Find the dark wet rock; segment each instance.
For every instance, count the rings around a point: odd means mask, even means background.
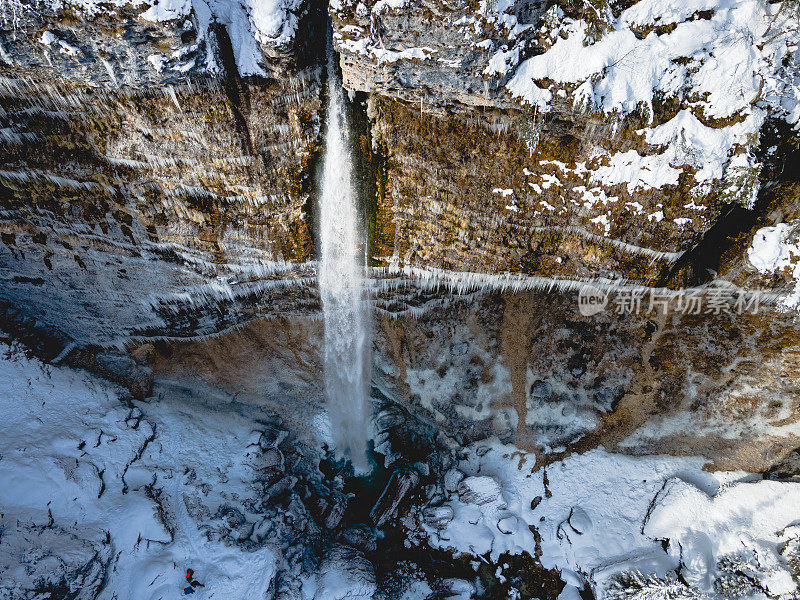
[[[472,598],[476,592],[474,584],[469,581],[461,579],[450,578],[442,581],[442,597],[452,599],[450,600]]]
[[[454,509],[448,505],[433,507],[427,507],[423,509],[422,514],[426,524],[437,529],[442,530],[446,528],[449,523],[454,519]]]
[[[430,475],[430,467],[428,463],[423,461],[417,461],[411,466],[415,469],[423,476],[426,477]]]
[[[773,480],[790,481],[800,481],[800,448],[792,451],[766,471],[764,475],[767,479]]]
[[[265,492],[265,496],[271,499],[282,494],[292,491],[298,480],[293,476],[284,476],[268,488]]]
[[[80,349],[72,352],[67,358],[67,363],[75,367],[85,368],[109,380],[126,387],[134,397],[141,400],[148,396],[152,390],[153,380],[153,372],[150,367],[138,364],[135,360],[126,355],[110,352],[96,352],[86,349]]]
[[[399,507],[404,498],[418,485],[420,476],[417,470],[410,468],[401,468],[394,472],[390,480],[379,499],[370,512],[370,517],[375,525],[379,527],[386,523],[390,519],[396,516]]]
[[[347,495],[338,491],[334,490],[326,493],[318,493],[313,495],[310,504],[310,510],[315,519],[324,527],[328,529],[334,529],[339,526],[346,512],[349,499]]]
[[[245,523],[246,519],[242,511],[235,507],[228,505],[224,505],[217,511],[217,518],[221,519],[227,527],[234,529]]]
[[[287,431],[275,428],[268,429],[263,432],[259,439],[259,446],[265,451],[271,448],[276,448],[285,440],[288,435]]]
[[[377,536],[374,529],[366,525],[357,525],[348,528],[343,531],[340,537],[342,543],[352,546],[366,553],[374,552],[377,547]]]
[[[303,531],[306,529],[308,522],[308,511],[306,507],[295,494],[293,495],[290,500],[283,514],[285,522],[286,522],[298,531]]]

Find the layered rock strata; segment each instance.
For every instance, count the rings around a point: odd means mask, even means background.
[[[0,168],[2,303],[8,320],[40,329],[68,343],[112,346],[136,337],[207,335],[236,325],[254,314],[284,314],[307,302],[307,296],[290,291],[314,275],[301,265],[311,258],[314,239],[309,217],[313,167],[319,144],[321,94],[318,37],[323,17],[318,7],[298,6],[299,42],[260,43],[251,58],[244,55],[246,40],[234,15],[204,15],[190,6],[175,14],[158,13],[159,5],[80,8],[46,4],[7,10],[2,27],[2,164]]]

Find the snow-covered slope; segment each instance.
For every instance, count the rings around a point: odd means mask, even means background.
[[[762,598],[764,594],[789,600],[798,592],[796,563],[800,547],[800,529],[797,525],[797,510],[800,505],[800,483],[768,481],[741,473],[709,473],[702,470],[704,459],[660,456],[631,457],[608,453],[602,449],[574,455],[544,467],[536,467],[535,458],[511,446],[492,442],[473,445],[456,468],[445,474],[442,492],[431,505],[421,507],[404,520],[413,540],[472,556],[484,556],[501,565],[496,575],[503,577],[503,558],[525,552],[536,555],[544,568],[557,568],[567,585],[561,598],[576,598],[575,590],[589,585],[596,598],[701,598],[727,598],[743,588],[742,598]],[[644,580],[663,595],[638,596],[635,587]],[[685,584],[675,581],[678,574]]]
[[[248,451],[257,414],[240,413],[235,407],[213,408],[197,399],[189,405],[168,397],[142,408],[124,401],[120,390],[80,372],[45,365],[4,344],[0,350],[0,417],[4,425],[0,447],[0,501],[3,536],[0,542],[0,598],[34,598],[34,590],[63,589],[78,598],[154,599],[179,597],[183,588],[185,568],[193,567],[208,597],[244,600],[264,595],[275,573],[277,559],[273,551],[262,546],[241,548],[225,538],[225,527],[220,520],[229,501],[239,506],[256,493],[250,484],[255,475],[252,451]]]

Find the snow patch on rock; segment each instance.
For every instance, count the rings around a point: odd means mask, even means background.
[[[758,230],[754,236],[751,246],[748,250],[748,258],[751,264],[761,273],[773,273],[777,271],[789,270],[792,278],[796,283],[793,292],[783,300],[782,304],[788,308],[796,308],[800,306],[800,241],[797,234],[797,224],[780,223],[773,227],[765,227]]]

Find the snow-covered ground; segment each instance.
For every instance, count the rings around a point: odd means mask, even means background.
[[[275,597],[328,600],[379,597],[372,566],[363,552],[335,541],[339,534],[316,527],[294,490],[303,457],[289,450],[286,431],[260,409],[161,386],[148,402],[130,402],[122,391],[83,372],[44,364],[25,355],[18,347],[1,344],[0,349],[0,532],[0,599],[46,598],[48,593],[74,593],[73,598],[152,600],[181,597],[188,567],[205,586],[196,596],[229,600]],[[408,533],[407,545],[424,544],[498,564],[497,577],[504,577],[504,555],[528,552],[546,568],[557,569],[567,584],[560,598],[575,600],[579,588],[589,585],[598,599],[693,598],[796,598],[800,543],[800,483],[765,480],[754,474],[705,472],[702,457],[624,456],[598,449],[570,456],[545,468],[537,467],[535,457],[493,440],[471,445],[423,503],[402,519]],[[434,598],[432,581],[405,580],[405,600]],[[465,600],[475,592],[465,579],[446,584]],[[318,559],[307,560],[302,546],[316,548]]]
[[[800,244],[798,240],[798,232],[797,223],[779,223],[773,227],[765,227],[758,230],[755,234],[748,252],[749,262],[761,273],[778,273],[783,272],[789,274],[794,283],[794,291],[783,300],[783,305],[789,308],[797,309],[800,305]]]
[[[601,448],[580,455],[575,454],[545,468],[536,468],[534,456],[497,442],[484,442],[473,445],[463,460],[445,476],[443,493],[434,504],[417,508],[405,521],[414,541],[475,556],[489,557],[503,565],[502,555],[539,552],[543,567],[558,569],[567,584],[561,599],[578,599],[577,589],[589,585],[597,598],[690,598],[706,596],[717,598],[797,598],[797,558],[800,547],[800,483],[769,481],[743,473],[709,473],[702,470],[704,459],[662,456],[632,457],[608,453]],[[651,595],[635,595],[637,582],[658,592]],[[735,595],[732,586],[744,588],[746,593]],[[674,596],[664,592],[671,584]]]
[[[155,599],[181,596],[186,568],[193,568],[206,597],[233,600],[263,597],[276,571],[276,553],[263,544],[254,543],[247,547],[230,544],[223,521],[256,497],[257,455],[248,445],[259,440],[258,410],[235,406],[212,406],[199,398],[161,397],[141,406],[122,402],[121,391],[84,373],[42,364],[5,345],[0,346],[0,413],[3,434],[0,438],[0,599],[35,598],[33,590],[45,591],[65,586],[80,598]]]

